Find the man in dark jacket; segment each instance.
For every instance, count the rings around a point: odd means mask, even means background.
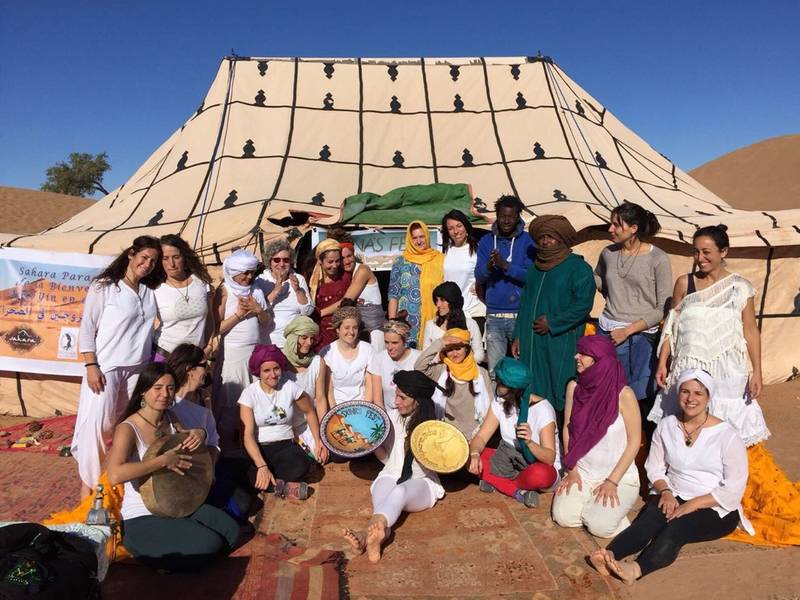
[[[478,244],[477,261],[475,272],[476,282],[484,288],[487,311],[486,328],[486,343],[489,370],[492,374],[496,363],[506,355],[508,345],[513,339],[513,333],[527,271],[535,259],[535,247],[520,216],[523,209],[523,203],[515,196],[506,195],[500,197],[495,204],[496,221],[492,226],[492,234],[483,236]]]

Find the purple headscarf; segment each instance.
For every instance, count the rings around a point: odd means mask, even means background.
[[[288,361],[284,354],[277,346],[272,344],[266,345],[259,344],[255,346],[249,359],[248,365],[250,373],[257,378],[260,373],[260,369],[262,364],[269,361],[278,363],[282,370],[286,371],[289,367]]]
[[[613,344],[607,337],[600,335],[581,337],[577,343],[577,352],[594,358],[595,363],[577,376],[577,385],[574,391],[572,408],[569,425],[569,449],[564,458],[565,468],[573,469],[579,460],[591,450],[605,435],[609,427],[616,419],[619,413],[619,396],[623,387],[627,385],[627,380]]]

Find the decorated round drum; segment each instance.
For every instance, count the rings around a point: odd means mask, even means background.
[[[469,456],[469,445],[463,434],[451,424],[440,421],[430,420],[419,424],[412,433],[410,444],[411,450],[418,462],[426,468],[439,473],[451,473],[457,471],[464,466]]]
[[[321,439],[324,445],[332,452],[346,458],[354,458],[366,455],[372,452],[384,442],[388,435],[390,426],[390,419],[384,410],[372,403],[361,401],[351,401],[338,404],[329,411],[323,418],[320,425]]]

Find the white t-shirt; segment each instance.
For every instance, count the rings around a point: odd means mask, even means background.
[[[258,443],[274,442],[289,439],[293,439],[294,435],[292,427],[295,409],[295,403],[304,393],[302,388],[293,381],[282,378],[280,388],[269,394],[262,389],[260,381],[253,382],[241,394],[238,403],[253,409],[255,423],[258,429]]]
[[[175,396],[175,404],[171,410],[179,421],[187,429],[203,429],[206,433],[206,438],[205,445],[219,449],[219,436],[217,431],[216,422],[212,413],[209,409],[194,402]]]
[[[624,420],[620,411],[617,417],[607,430],[603,438],[582,457],[578,461],[576,467],[583,481],[595,482],[602,481],[609,476],[627,447],[627,435]],[[638,484],[639,479],[638,472],[634,460],[622,477],[628,477],[631,482],[635,480]]]
[[[267,327],[260,324],[256,316],[250,316],[235,324],[223,337],[223,342],[226,347],[245,347],[270,343],[270,338]],[[253,284],[251,295],[265,311],[269,308],[264,291],[266,283],[263,279],[256,278]],[[238,307],[238,299],[229,289],[227,292],[224,318],[228,318],[235,313]]]
[[[335,404],[356,400],[364,400],[364,394],[365,380],[367,367],[373,354],[371,344],[359,340],[357,355],[352,359],[345,358],[340,352],[338,346],[338,339],[324,348],[320,353],[330,370],[332,379]]]
[[[470,343],[476,362],[480,363],[484,361],[485,356],[485,352],[483,348],[482,337],[478,324],[469,316],[465,314],[466,325],[470,335]],[[423,350],[429,347],[435,341],[444,337],[445,331],[436,325],[435,319],[431,319],[426,322],[423,334]]]
[[[157,305],[160,327],[155,333],[155,344],[168,352],[172,352],[179,344],[188,343],[203,348],[206,322],[208,311],[208,296],[210,289],[208,285],[198,278],[191,276],[191,280],[188,286],[183,288],[175,288],[163,282],[154,292]]]
[[[461,248],[450,246],[445,256],[443,269],[444,281],[451,281],[458,285],[464,299],[464,314],[474,317],[486,316],[486,307],[480,300],[474,290],[475,282],[475,269],[477,262],[477,253],[470,254],[469,244],[465,243]]]
[[[286,379],[293,381],[307,394],[313,407],[316,405],[316,384],[321,370],[322,360],[320,356],[316,355],[304,372],[296,372],[289,370],[283,372]],[[300,431],[305,430],[306,424],[305,414],[301,411],[295,411],[293,423],[296,431]]]
[[[379,376],[381,379],[384,408],[396,410],[395,400],[396,386],[393,381],[393,377],[396,372],[403,370],[414,370],[414,365],[421,351],[414,349],[408,349],[406,357],[398,361],[393,360],[389,355],[387,350],[376,353],[372,356],[367,369],[368,373]]]
[[[531,429],[531,437],[533,442],[540,444],[541,440],[540,433],[543,428],[551,423],[556,423],[556,416],[554,408],[547,400],[543,400],[529,406],[527,422]],[[502,440],[513,446],[516,439],[516,428],[518,417],[518,410],[512,406],[511,414],[507,416],[503,409],[503,401],[500,397],[491,403],[491,410],[499,421],[499,426]],[[561,456],[558,432],[555,434],[555,460],[553,465],[558,472],[561,467]]]
[[[283,290],[278,295],[272,305],[274,320],[267,328],[272,343],[283,349],[285,341],[283,330],[294,318],[300,315],[309,316],[313,313],[314,305],[305,278],[298,273],[294,273],[298,280],[299,288],[306,294],[307,304],[301,305],[298,300],[297,294],[292,288],[290,283],[286,281],[283,286]],[[271,271],[267,270],[258,277],[264,281],[263,291],[266,297],[273,291],[275,284],[274,278]]]

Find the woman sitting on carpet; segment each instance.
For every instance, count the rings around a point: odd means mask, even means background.
[[[342,530],[344,537],[358,553],[366,549],[369,560],[374,563],[380,560],[382,548],[402,512],[418,512],[431,508],[445,493],[436,474],[419,464],[410,450],[410,441],[413,431],[420,423],[436,419],[432,396],[437,387],[434,381],[418,371],[398,371],[394,376],[397,410],[390,413],[392,432],[385,443],[374,452],[384,465],[371,487],[373,514],[365,530],[356,531],[349,529]]]
[[[332,407],[343,402],[352,401],[370,401],[372,394],[372,380],[367,374],[367,368],[373,355],[373,350],[369,343],[358,339],[361,322],[361,317],[358,309],[353,306],[341,307],[334,313],[331,323],[338,338],[321,350],[320,355],[325,361],[327,368],[328,389],[327,393],[328,405]]]
[[[503,357],[495,367],[497,399],[492,403],[481,427],[470,443],[470,456],[469,471],[481,479],[479,486],[481,491],[489,493],[496,489],[529,507],[538,507],[538,490],[550,489],[557,480],[560,467],[560,454],[556,432],[556,417],[554,409],[547,400],[529,392],[531,380],[530,373],[525,365],[514,359]],[[487,444],[499,427],[502,438],[498,449],[486,448]]]
[[[443,392],[437,390],[433,397],[437,410],[437,417],[442,419],[458,428],[468,440],[476,433],[489,409],[492,397],[491,382],[488,372],[477,364],[470,343],[470,333],[463,329],[449,329],[443,338],[434,342],[420,354],[415,367],[436,381]]]
[[[254,464],[250,471],[250,479],[258,490],[275,491],[278,495],[294,497],[303,500],[307,498],[308,486],[302,480],[310,470],[312,462],[294,438],[293,425],[295,411],[299,409],[304,413],[315,443],[315,459],[322,464],[328,459],[328,453],[319,436],[319,421],[308,396],[298,384],[282,375],[291,368],[285,356],[276,345],[257,345],[249,361],[250,373],[259,379],[246,388],[239,399],[240,415],[244,428],[244,446]]]
[[[610,571],[629,584],[655,570],[669,566],[677,557],[683,545],[718,539],[730,534],[741,521],[744,528],[753,529],[742,513],[741,502],[748,476],[748,462],[745,446],[733,426],[709,413],[709,405],[713,401],[715,381],[706,371],[686,370],[678,378],[680,415],[662,418],[654,433],[650,452],[645,465],[653,490],[649,500],[631,525],[617,536],[606,548],[595,551],[589,560],[601,574],[608,575]],[[633,561],[621,562],[624,557],[639,553]]]
[[[168,410],[174,405],[175,378],[166,363],[154,363],[147,366],[140,376],[128,406],[116,428],[108,462],[108,477],[111,485],[124,484],[124,497],[121,509],[124,547],[140,562],[160,570],[173,571],[194,570],[204,567],[215,558],[228,553],[235,545],[239,537],[240,526],[226,513],[205,503],[187,518],[166,518],[154,516],[146,507],[139,492],[140,484],[144,478],[165,468],[181,474],[192,468],[192,452],[206,442],[203,428],[189,429],[190,434],[183,444],[152,459],[143,460],[148,448],[159,438],[183,428]]]
[[[580,338],[577,343],[577,380],[568,382],[566,393],[564,440],[565,453],[563,462],[567,472],[557,488],[552,507],[553,521],[564,527],[578,527],[584,524],[591,534],[603,538],[613,537],[629,525],[627,515],[637,501],[639,489],[639,475],[633,460],[640,448],[641,434],[641,420],[637,398],[628,385],[613,343],[605,336],[595,335]]]

